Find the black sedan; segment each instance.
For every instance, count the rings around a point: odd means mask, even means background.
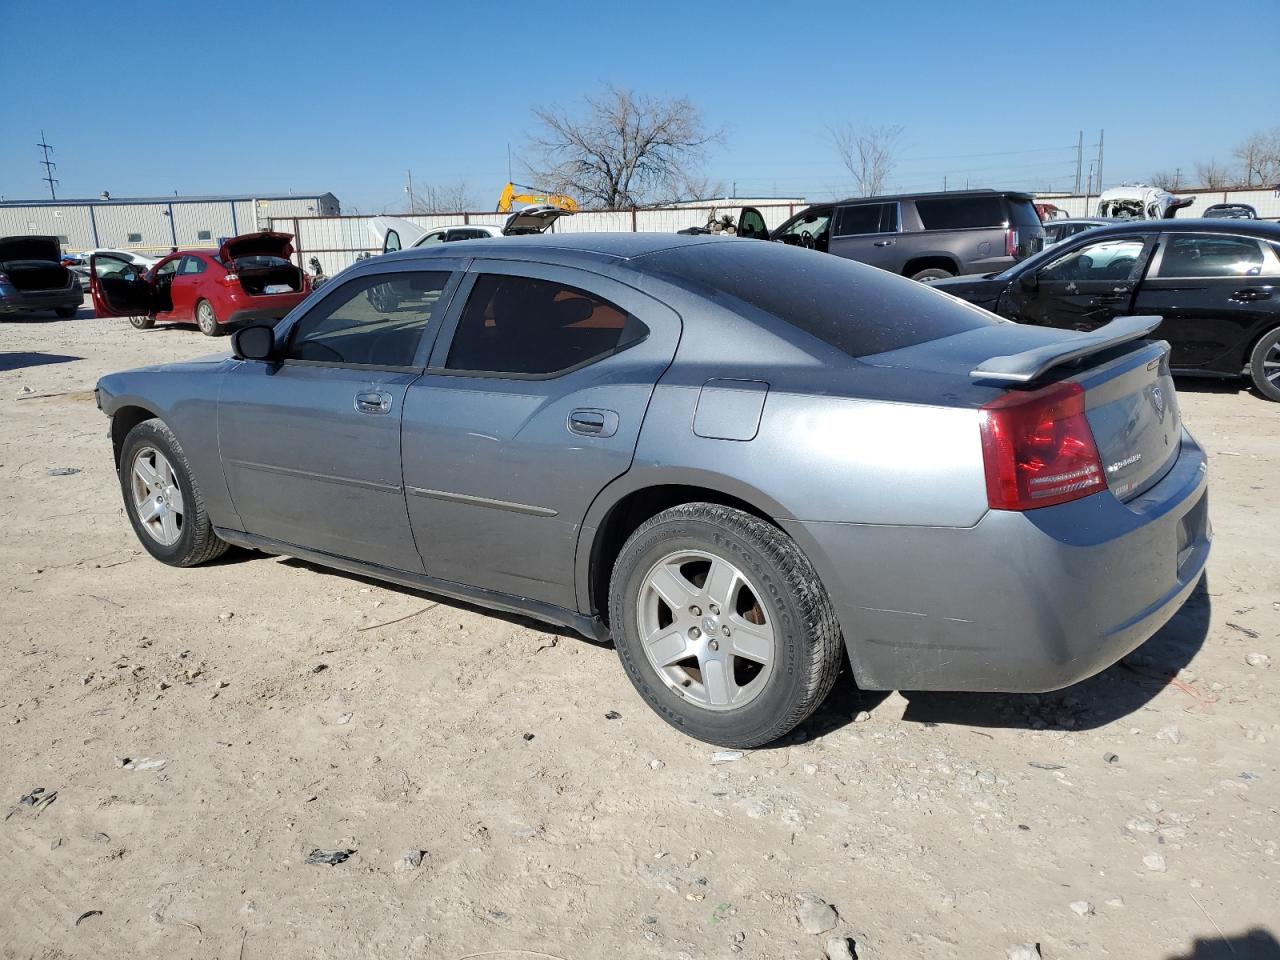
[[[1149,220],[1098,228],[1060,243],[999,274],[963,276],[934,282],[930,285],[1018,322],[1089,331],[1123,314],[1150,314],[1165,318],[1156,333],[1172,345],[1171,364],[1175,373],[1224,377],[1248,376],[1262,396],[1280,402],[1280,224],[1260,221],[1226,220]]]

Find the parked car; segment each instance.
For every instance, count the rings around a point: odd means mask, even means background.
[[[224,240],[217,252],[209,249],[176,251],[145,270],[131,260],[114,252],[97,254],[90,258],[91,293],[98,317],[127,317],[136,329],[148,329],[158,322],[194,322],[206,336],[219,336],[233,326],[249,322],[279,320],[310,293],[310,278],[289,260],[293,253],[291,234],[258,232]]]
[[[1000,270],[1038,252],[1044,244],[1044,229],[1030,195],[990,190],[978,190],[854,199],[813,205],[792,217],[767,236],[772,240],[829,253],[866,263],[917,280],[928,280],[981,271]],[[765,225],[759,210],[746,206],[739,215],[738,236],[760,236],[754,225]]]
[[[1259,219],[1256,209],[1252,205],[1241,203],[1223,203],[1209,206],[1202,212],[1202,217],[1207,218],[1242,219]]]
[[[429,229],[402,218],[381,216],[373,218],[369,226],[382,253],[430,244],[475,239],[536,234],[546,231],[559,219],[573,213],[557,206],[545,204],[525,208],[511,213],[501,226],[474,224],[457,224]]]
[[[1105,226],[1122,221],[1109,218],[1071,218],[1069,219],[1059,219],[1044,223],[1045,236],[1044,247],[1048,247],[1087,230],[1101,226]]]
[[[56,236],[16,236],[0,238],[0,318],[50,311],[64,319],[73,317],[83,302],[83,291],[78,278],[69,268],[61,264],[61,249]]]
[[[1261,395],[1280,402],[1280,225],[1262,221],[1188,220],[1139,221],[1090,230],[1004,272],[937,282],[933,286],[1018,322],[1088,331],[1128,313],[1163,316],[1158,334],[1172,345],[1170,364],[1176,373],[1225,377],[1248,376]]]
[[[155,266],[161,258],[152,256],[143,255],[133,251],[129,251],[116,248],[94,248],[75,255],[86,265],[91,257],[97,255],[111,255],[116,258],[135,265],[145,270]]]
[[[614,643],[635,689],[666,721],[699,739],[740,748],[783,736],[822,702],[847,658],[862,689],[1053,690],[1099,671],[1144,641],[1179,609],[1200,578],[1209,550],[1204,452],[1182,427],[1164,343],[1145,340],[1156,318],[1124,318],[1091,335],[1011,324],[930,288],[850,261],[768,243],[656,234],[579,234],[432,245],[359,261],[279,326],[251,325],[232,335],[233,355],[107,375],[98,383],[128,517],[147,552],[171,566],[205,563],[233,543],[537,617]],[[410,306],[381,314],[367,293],[382,284],[415,290]]]
[[[1195,197],[1178,197],[1161,188],[1141,183],[1126,183],[1104,191],[1099,196],[1096,213],[1099,218],[1124,219],[1149,219],[1153,220],[1173,218],[1179,210],[1185,209],[1194,203]]]

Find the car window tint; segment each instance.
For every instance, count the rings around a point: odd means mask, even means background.
[[[1144,242],[1143,237],[1127,237],[1099,241],[1082,247],[1055,260],[1040,271],[1039,278],[1042,282],[1062,282],[1125,281],[1133,278],[1143,250]]]
[[[810,251],[774,243],[756,244],[726,242],[680,247],[645,257],[646,269],[669,277],[732,309],[734,301],[764,312],[815,337],[855,358],[915,345],[1002,322],[989,313],[932,290],[925,285],[841,257],[813,255]]]
[[[394,229],[388,229],[384,243],[384,252],[391,252],[400,250],[402,247],[400,237],[398,231]]]
[[[1204,235],[1198,236],[1176,235],[1170,237],[1155,276],[1173,278],[1202,278],[1258,276],[1263,272],[1264,254],[1258,242],[1250,238]]]
[[[477,280],[460,319],[445,365],[449,369],[501,374],[546,375],[562,372],[605,356],[642,340],[649,332],[642,322],[621,308],[593,294],[558,282],[516,276],[482,275]]]
[[[1032,200],[1021,200],[1006,196],[1005,201],[1012,226],[1041,226],[1042,222]]]
[[[812,237],[816,238],[826,233],[831,217],[831,209],[824,209],[816,211],[811,211],[801,216],[794,222],[782,231],[782,235],[799,237],[807,233]]]
[[[754,209],[748,209],[741,213],[737,227],[738,235],[752,237],[768,237],[768,230],[762,215]]]
[[[182,259],[178,272],[181,275],[191,275],[203,273],[206,269],[206,265],[203,261],[196,257],[187,256]]]
[[[1006,216],[1001,198],[997,196],[916,199],[915,204],[924,229],[957,229],[1000,226],[1004,225]]]
[[[896,230],[896,206],[888,204],[862,204],[840,208],[837,213],[834,235],[841,236],[877,233]],[[894,216],[888,216],[888,208],[894,208]]]
[[[451,273],[446,271],[433,271],[374,275],[350,281],[324,299],[298,321],[291,333],[284,359],[332,363],[402,367],[412,365],[419,342],[430,321]]]
[[[443,242],[445,238],[445,231],[434,231],[427,234],[413,246],[420,246]]]

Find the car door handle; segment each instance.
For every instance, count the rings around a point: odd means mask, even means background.
[[[1272,289],[1268,287],[1253,287],[1235,291],[1231,296],[1233,300],[1249,302],[1271,299],[1272,295]]]
[[[367,391],[356,394],[354,402],[355,409],[360,413],[371,414],[386,414],[392,409],[392,396],[388,393],[377,391]]]
[[[873,245],[877,247],[885,247],[890,246],[895,244],[895,240],[890,239],[886,240],[875,241]]]
[[[602,409],[580,408],[570,412],[566,424],[569,431],[579,435],[595,437],[607,437],[612,436],[616,433],[619,422],[619,416],[615,411]]]

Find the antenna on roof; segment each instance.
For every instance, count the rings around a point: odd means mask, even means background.
[[[41,142],[36,145],[42,149],[44,159],[40,162],[46,169],[46,176],[42,179],[49,184],[51,199],[56,200],[55,186],[59,181],[52,176],[53,170],[56,166],[56,163],[50,160],[50,155],[51,145],[47,144],[43,129],[41,132]]]

